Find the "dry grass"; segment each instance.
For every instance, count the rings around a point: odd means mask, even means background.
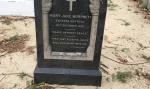
[[[18,36],[20,35],[15,35],[15,36],[8,38],[10,39],[5,39],[1,41],[0,42],[0,53],[4,53],[5,52],[10,53],[22,51],[26,46],[25,44],[27,43],[25,42],[29,40],[29,35],[22,35]]]

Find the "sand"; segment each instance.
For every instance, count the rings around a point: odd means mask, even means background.
[[[150,80],[147,80],[149,79],[143,77],[143,74],[150,74],[150,63],[147,63],[148,58],[149,60],[150,54],[150,20],[144,19],[144,17],[143,13],[140,9],[136,7],[136,3],[130,0],[112,0],[114,6],[109,7],[108,9],[106,22],[104,36],[103,46],[101,59],[102,63],[106,65],[108,68],[101,66],[109,73],[103,72],[103,76],[102,85],[101,87],[87,86],[78,86],[72,85],[74,86],[52,85],[53,86],[59,86],[55,89],[150,89]],[[33,79],[33,73],[37,62],[36,59],[36,48],[34,48],[34,52],[30,54],[26,51],[20,52],[8,53],[5,55],[0,57],[0,89],[25,89]],[[7,25],[1,22],[0,25],[0,41],[4,39],[7,39],[17,34],[19,35],[24,34],[26,34],[30,36],[30,40],[26,42],[26,47],[36,47],[35,28],[35,23],[33,18],[28,18],[24,19],[15,21],[13,19],[11,24]],[[132,72],[133,77],[128,79],[126,83],[121,82],[116,79],[112,79],[112,75],[114,74],[115,75],[118,71],[121,72],[125,72],[129,71]],[[20,78],[23,76],[17,73],[25,73],[29,75],[31,75]],[[8,17],[14,19],[20,18],[18,17]],[[137,64],[139,65],[129,65],[131,64]],[[6,53],[1,53],[0,55],[2,55]],[[139,63],[145,63],[143,64],[138,64]],[[123,64],[119,64],[121,63],[125,63]],[[118,62],[113,62],[116,61]],[[138,75],[137,73],[138,70]]]

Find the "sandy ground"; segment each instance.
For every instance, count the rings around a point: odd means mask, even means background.
[[[143,74],[150,74],[150,63],[146,63],[150,58],[150,21],[146,19],[144,19],[143,12],[139,10],[136,6],[136,3],[128,0],[113,0],[113,6],[108,7],[108,10],[105,29],[103,46],[101,60],[104,65],[106,66],[102,66],[105,71],[103,71],[103,76],[102,85],[101,87],[85,86],[63,86],[59,85],[56,89],[150,89],[150,79],[143,77]],[[35,53],[30,54],[26,51],[22,52],[7,53],[7,55],[1,56],[0,57],[0,89],[25,89],[33,79],[32,77],[36,64],[36,49],[34,48]],[[26,46],[29,47],[36,47],[35,28],[35,23],[33,18],[27,18],[27,19],[15,21],[12,21],[12,23],[8,25],[4,23],[0,22],[0,41],[4,40],[2,39],[7,39],[17,34],[19,35],[23,34],[27,34],[30,36],[30,40],[26,42]],[[113,75],[114,75],[118,72],[130,72],[128,71],[132,72],[133,77],[128,79],[126,83],[123,83],[117,80],[118,79],[113,79]],[[0,55],[6,54],[4,53],[0,53]],[[137,64],[139,63],[145,63],[143,64]],[[12,18],[17,18],[15,17],[9,17]],[[23,74],[28,74],[24,76]],[[56,85],[51,85],[54,86],[58,86]]]

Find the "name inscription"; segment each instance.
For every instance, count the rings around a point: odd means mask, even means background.
[[[55,0],[52,2],[56,4],[53,4],[52,9],[49,14],[49,24],[50,44],[52,48],[52,51],[57,52],[86,52],[87,48],[88,48],[90,39],[91,23],[92,17],[89,8],[89,1],[87,0],[70,0],[73,1],[68,4],[66,4],[66,0]],[[62,3],[61,4],[61,5],[58,4]],[[69,9],[69,10],[67,9],[68,7]],[[72,5],[71,3],[73,3]],[[74,2],[75,1],[77,2]]]

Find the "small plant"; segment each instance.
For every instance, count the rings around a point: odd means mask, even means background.
[[[110,82],[110,78],[108,76],[106,79],[107,82]]]
[[[142,54],[142,58],[148,60],[146,61],[150,61],[150,56],[147,56]]]
[[[129,26],[130,24],[130,23],[124,20],[123,22],[125,23],[122,25]]]
[[[24,89],[55,89],[55,87],[49,85],[44,83],[40,83],[42,84],[34,84],[30,85]]]
[[[117,80],[123,83],[126,83],[128,79],[132,78],[132,74],[129,70],[129,72],[117,72],[116,77]]]
[[[17,84],[14,84],[13,88],[16,88],[17,86]]]
[[[116,19],[122,21],[124,23],[121,25],[129,26],[131,24],[125,20],[121,19]]]
[[[149,80],[150,82],[150,74],[146,73],[148,74],[143,75],[145,79]]]
[[[43,89],[41,88],[36,88],[36,86],[35,85],[31,85],[26,88],[24,89]]]
[[[128,79],[131,79],[132,77],[132,72],[128,71],[126,72],[117,72],[117,74],[113,74],[112,77],[112,81],[118,80],[119,81],[123,83],[126,83]]]
[[[14,42],[18,40],[19,39],[19,35],[17,34],[13,36],[8,39],[9,41]]]
[[[134,11],[134,13],[139,13],[139,11]]]
[[[124,48],[120,50],[123,52],[127,52],[131,50],[128,48]]]
[[[113,0],[108,0],[108,4],[109,10],[115,10],[115,9],[118,5],[115,4],[111,1]]]
[[[11,19],[4,17],[3,16],[3,20],[1,22],[4,24],[8,25],[12,24]]]
[[[23,72],[19,74],[18,75],[20,79],[22,79],[27,76],[29,75]]]
[[[129,9],[128,7],[128,11],[131,11],[130,7]]]

